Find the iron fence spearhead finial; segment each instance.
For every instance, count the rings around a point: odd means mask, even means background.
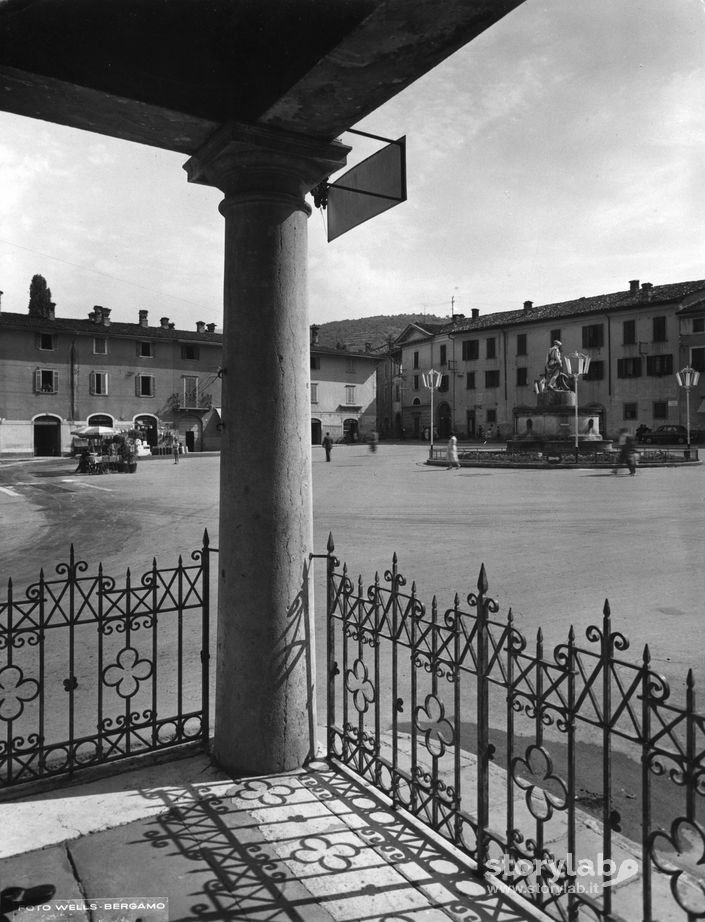
[[[477,582],[477,587],[478,591],[482,594],[486,593],[488,589],[488,581],[485,566],[482,562]]]

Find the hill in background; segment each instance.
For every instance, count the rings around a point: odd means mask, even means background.
[[[419,313],[415,314],[379,315],[363,318],[330,322],[319,325],[319,345],[336,348],[340,344],[353,351],[364,351],[368,342],[373,351],[383,349],[390,339],[394,341],[409,323],[417,322],[431,324],[447,323],[451,318]]]

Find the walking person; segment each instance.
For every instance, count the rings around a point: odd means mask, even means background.
[[[331,452],[333,444],[331,437],[329,432],[326,432],[325,436],[322,442],[322,445],[325,451],[326,458],[326,462],[331,462]]]
[[[631,436],[626,428],[621,428],[617,443],[618,453],[612,473],[617,474],[621,466],[627,467],[631,475],[636,474],[637,458],[637,454],[633,437]]]
[[[457,439],[454,433],[451,433],[447,447],[447,452],[448,470],[455,469],[460,469],[459,459],[458,458]]]
[[[180,443],[178,439],[174,439],[172,443],[172,450],[174,458],[174,463],[177,464],[179,463]]]

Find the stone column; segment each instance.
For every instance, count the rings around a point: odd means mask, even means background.
[[[219,208],[225,219],[224,330],[223,352],[218,611],[214,758],[231,773],[273,773],[300,767],[313,750],[316,719],[314,691],[313,626],[306,579],[312,547],[312,510],[310,448],[309,325],[307,299],[307,221],[310,210],[303,197],[317,183],[344,165],[348,147],[253,126],[227,125],[185,165],[189,180],[218,187],[226,194]]]

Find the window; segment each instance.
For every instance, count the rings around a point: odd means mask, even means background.
[[[493,337],[491,337],[486,340],[486,359],[494,359],[496,356],[496,339]]]
[[[555,340],[561,341],[562,337],[562,332],[560,328],[551,330],[550,335],[550,340],[549,345],[552,345]]]
[[[603,324],[595,324],[582,327],[582,348],[599,348],[603,346],[604,342],[604,329]]]
[[[137,374],[135,378],[136,391],[136,395],[140,397],[151,397],[155,396],[154,376],[150,375]]]
[[[94,354],[101,355],[108,355],[108,343],[106,337],[93,337],[93,350]]]
[[[108,394],[108,374],[104,372],[90,372],[90,393],[93,395],[99,395],[104,396]]]
[[[477,360],[479,357],[479,340],[466,340],[462,342],[462,359],[466,361],[471,360]]]
[[[419,390],[419,375],[414,375],[413,378],[413,389],[415,390]]]
[[[139,357],[149,358],[154,356],[153,346],[152,342],[146,341],[141,341],[137,343],[137,353]]]
[[[182,344],[181,349],[181,358],[184,360],[199,360],[199,346],[192,344]]]
[[[663,355],[658,355],[648,356],[646,362],[646,374],[650,376],[663,376],[673,374],[673,356],[670,354]]]
[[[34,388],[36,393],[50,394],[54,394],[58,392],[58,372],[53,370],[45,369],[39,369],[34,372]]]
[[[197,408],[199,405],[199,378],[196,376],[183,376],[183,398],[182,407],[187,408]]]
[[[635,402],[630,402],[623,405],[623,418],[626,420],[636,420],[638,417],[638,404]]]
[[[497,414],[496,409],[488,409],[486,413],[486,421],[488,425],[492,425],[496,424],[497,418]]]
[[[395,384],[394,398],[395,402],[400,402],[401,398],[401,388],[399,384]]]
[[[522,333],[517,335],[516,352],[517,355],[522,355],[522,356],[527,354],[527,334]]]
[[[495,388],[500,386],[500,374],[499,370],[489,370],[485,372],[485,388]]]
[[[641,367],[642,365],[641,357],[628,357],[618,359],[617,364],[617,378],[633,378],[640,377],[642,373]]]
[[[696,347],[698,348],[691,348],[690,353],[690,366],[694,369],[701,372],[705,372],[705,348]]]
[[[354,385],[345,386],[345,401],[347,405],[355,404],[355,393],[356,389]]]
[[[583,377],[585,381],[595,381],[604,379],[604,361],[600,360],[591,361],[587,374]]]
[[[476,388],[475,371],[471,372],[466,372],[466,389],[470,390]]]
[[[692,329],[693,333],[701,333],[705,332],[705,318],[695,318],[692,323]]]
[[[528,369],[525,367],[518,367],[516,370],[516,386],[520,387],[522,386],[526,386],[528,382]]]
[[[318,383],[311,383],[311,404],[318,404]]]
[[[668,419],[668,405],[667,401],[655,401],[653,404],[653,419]]]
[[[320,370],[320,356],[310,356],[310,370]]]
[[[440,352],[439,365],[447,365],[447,345],[440,345]]]
[[[47,333],[39,333],[39,349],[47,351],[53,351],[55,347],[54,344],[54,335]]]
[[[652,338],[654,342],[664,342],[667,340],[666,325],[666,319],[665,315],[660,317],[654,317],[652,322],[653,324],[653,334]]]
[[[413,368],[418,370],[419,366],[419,353],[420,352],[416,351],[413,354]]]
[[[447,392],[449,389],[449,376],[444,374],[445,375],[441,375],[441,379],[438,388],[439,391],[443,392]]]
[[[632,319],[632,320],[623,321],[622,328],[623,326],[623,336],[622,341],[624,345],[632,345],[636,343],[636,321]]]

